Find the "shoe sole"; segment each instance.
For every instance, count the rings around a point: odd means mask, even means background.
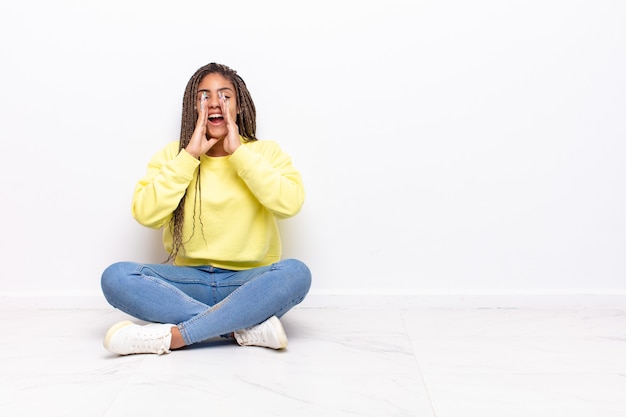
[[[107,331],[103,344],[106,349],[109,350],[110,343],[111,339],[116,332],[121,329],[134,324],[130,321],[123,321],[114,325]]]

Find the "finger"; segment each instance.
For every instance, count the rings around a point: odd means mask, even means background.
[[[228,125],[230,125],[232,121],[231,116],[229,110],[230,105],[229,100],[225,95],[225,94],[221,92],[219,93],[220,101],[220,108],[227,124]]]
[[[220,140],[222,139],[218,138],[208,138],[208,137],[206,138],[209,146],[208,146],[207,150],[211,148],[216,143]]]
[[[200,101],[200,105],[198,117],[198,124],[206,125],[208,116],[207,113],[207,96],[206,92],[203,92],[202,97]]]

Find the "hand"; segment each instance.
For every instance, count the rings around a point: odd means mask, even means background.
[[[222,93],[220,96],[220,107],[226,123],[227,130],[227,134],[223,140],[223,147],[225,152],[232,154],[241,144],[239,136],[239,132],[238,127],[234,118],[232,117],[229,99],[225,97]]]
[[[197,158],[206,153],[212,148],[214,144],[218,142],[219,138],[206,138],[208,117],[208,101],[205,94],[200,101],[200,110],[199,108],[197,123],[191,138],[185,150],[192,155]]]

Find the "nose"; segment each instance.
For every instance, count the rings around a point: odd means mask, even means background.
[[[212,94],[208,97],[207,98],[207,103],[209,107],[214,108],[220,107],[220,99],[219,94]]]

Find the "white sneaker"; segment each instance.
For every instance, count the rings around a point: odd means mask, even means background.
[[[274,349],[282,349],[286,347],[288,343],[287,337],[280,321],[276,316],[272,316],[271,318],[260,324],[233,332],[234,336],[238,344],[242,346],[255,346],[268,347]]]
[[[106,334],[104,341],[104,346],[107,350],[120,355],[124,355],[146,353],[153,353],[157,354],[170,353],[171,329],[175,325],[169,324],[161,324],[155,323],[144,325],[138,325],[128,321],[122,321],[112,326]]]

